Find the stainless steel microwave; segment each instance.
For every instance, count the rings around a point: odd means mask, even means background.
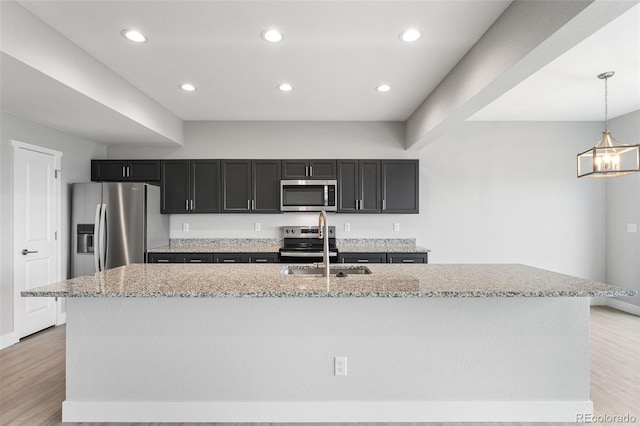
[[[300,211],[337,211],[337,180],[281,180],[281,211],[285,212]]]

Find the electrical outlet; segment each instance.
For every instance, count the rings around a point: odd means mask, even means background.
[[[627,232],[630,233],[637,233],[637,224],[635,223],[628,223],[627,226]]]
[[[255,222],[254,226],[254,230],[257,231],[261,231],[261,223],[259,222]]]
[[[334,360],[334,375],[337,376],[347,376],[347,357],[335,357]]]
[[[393,223],[393,231],[397,231],[396,232],[400,230],[400,223],[396,222],[397,223]]]
[[[350,223],[346,222],[344,224],[344,230],[345,232],[349,232],[350,230]]]
[[[183,223],[182,226],[182,231],[187,232],[190,230],[190,226],[189,223]]]

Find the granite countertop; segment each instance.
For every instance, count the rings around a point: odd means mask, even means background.
[[[21,296],[42,297],[251,297],[435,297],[439,298],[478,297],[606,297],[633,296],[637,292],[519,264],[494,265],[372,264],[367,266],[373,273],[369,275],[349,275],[343,279],[332,275],[330,282],[330,291],[326,292],[326,278],[319,276],[281,274],[284,264],[244,264],[240,265],[222,264],[131,264],[95,274],[21,292]]]

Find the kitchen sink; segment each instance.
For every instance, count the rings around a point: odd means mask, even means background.
[[[315,265],[311,266],[303,265],[290,265],[285,267],[284,267],[281,273],[285,275],[322,275],[325,269],[321,266],[319,267]],[[357,275],[372,274],[371,270],[365,266],[332,266],[330,269],[330,274],[343,276],[348,275]]]

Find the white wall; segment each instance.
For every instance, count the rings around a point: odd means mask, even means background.
[[[61,196],[62,224],[61,234],[62,240],[62,277],[66,279],[69,269],[70,232],[69,225],[70,182],[90,181],[90,159],[95,158],[104,158],[107,150],[103,145],[32,122],[1,111],[0,120],[0,166],[1,190],[0,205],[0,337],[13,333],[13,256],[15,252],[13,245],[13,150],[12,141],[14,140],[56,150],[62,152],[62,192]]]
[[[596,180],[577,180],[575,155],[591,146],[601,131],[599,123],[467,123],[416,154],[403,149],[403,129],[401,123],[375,123],[353,122],[330,123],[308,122],[186,122],[183,148],[162,148],[151,151],[144,147],[109,146],[107,153],[111,158],[420,158],[420,215],[330,215],[330,224],[337,225],[338,238],[416,238],[419,245],[432,249],[431,260],[437,263],[501,263],[518,262],[592,279],[605,280],[605,248],[599,243],[605,237],[604,182]],[[292,214],[268,215],[171,215],[171,238],[230,237],[266,238],[279,236],[277,227],[290,224],[316,224],[316,214]],[[351,222],[351,233],[343,232],[343,222]],[[254,222],[262,222],[262,232],[254,231]],[[393,232],[393,221],[401,223],[400,232]],[[182,223],[189,223],[191,231],[182,232]]]
[[[640,232],[631,233],[627,231],[628,224],[635,224],[640,227],[640,174],[636,173],[625,176],[606,180],[606,280],[611,284],[640,291]],[[640,110],[611,120],[608,126],[613,136],[621,142],[628,144],[640,144]],[[624,302],[640,306],[640,296],[620,298]]]

